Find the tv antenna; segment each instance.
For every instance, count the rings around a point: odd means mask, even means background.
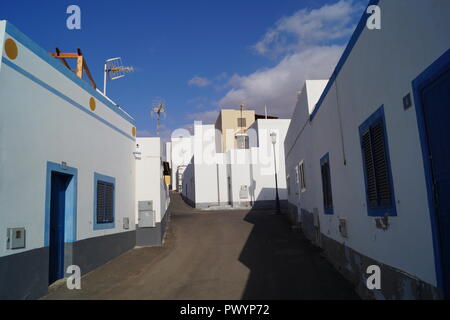
[[[112,58],[105,61],[104,68],[104,88],[103,93],[106,97],[106,93],[107,79],[111,80],[110,81],[118,79],[123,77],[128,73],[130,73],[134,71],[134,67],[127,67],[123,66],[121,57],[115,57],[117,58]]]
[[[166,113],[167,107],[166,102],[162,99],[155,99],[152,104],[151,112],[152,118],[157,118],[157,136],[160,136],[161,121],[161,117],[166,118]]]

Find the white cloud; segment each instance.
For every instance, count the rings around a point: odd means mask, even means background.
[[[269,69],[257,71],[247,76],[241,76],[235,75],[231,82],[233,87],[219,102],[219,107],[235,107],[244,102],[250,109],[254,109],[261,113],[267,104],[269,114],[284,117],[290,117],[294,108],[298,91],[306,79],[327,79],[331,73],[338,60],[343,48],[342,46],[317,46],[285,57],[277,66]]]
[[[341,0],[332,5],[326,5],[318,9],[310,10],[303,9],[298,11],[291,16],[280,19],[262,38],[257,44],[253,46],[257,53],[271,57],[277,57],[278,63],[273,67],[259,70],[249,75],[233,75],[227,83],[231,88],[218,103],[220,107],[236,107],[243,102],[250,108],[262,113],[266,104],[270,114],[290,118],[297,99],[296,94],[306,79],[328,79],[333,71],[344,48],[344,43],[352,33],[355,27],[353,23],[358,15],[362,14],[361,0],[356,4],[351,0]],[[340,45],[331,45],[336,42]]]
[[[253,48],[261,55],[276,56],[281,54],[297,52],[311,46],[322,45],[326,45],[333,41],[346,39],[353,32],[354,28],[353,22],[356,15],[362,12],[361,0],[356,4],[351,0],[341,0],[336,3],[331,5],[325,5],[318,9],[311,10],[303,9],[298,11],[291,16],[281,18],[262,38]]]
[[[210,81],[207,79],[203,77],[195,76],[195,77],[191,79],[188,81],[188,85],[191,86],[205,87],[210,85]]]

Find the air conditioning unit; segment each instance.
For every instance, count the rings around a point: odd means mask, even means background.
[[[342,237],[347,238],[348,238],[347,220],[344,218],[340,218],[339,221],[339,231]]]

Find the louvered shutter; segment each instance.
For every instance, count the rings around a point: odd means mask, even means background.
[[[367,130],[362,133],[362,141],[363,157],[366,173],[367,195],[369,208],[374,208],[387,207],[391,205],[391,190],[389,172],[386,151],[384,125],[382,121],[380,120],[371,125]]]
[[[362,147],[363,151],[364,161],[366,172],[367,188],[368,206],[372,208],[378,206],[378,193],[376,185],[376,177],[375,168],[372,150],[372,146],[370,130],[367,130],[362,137]]]
[[[113,200],[114,184],[98,181],[97,184],[97,206],[96,210],[97,216],[97,223],[101,224],[104,223],[110,223],[114,221],[113,211],[114,199]]]
[[[372,138],[372,151],[376,176],[376,186],[378,193],[378,205],[381,207],[389,206],[391,203],[391,193],[389,180],[389,176],[388,165],[386,155],[385,140],[384,127],[382,122],[378,122],[372,126],[370,130]]]
[[[327,209],[331,209],[332,207],[332,199],[331,184],[330,169],[329,164],[328,162],[324,164],[325,175],[326,179],[326,186],[327,204],[326,202]]]
[[[106,184],[105,191],[105,223],[109,223],[113,222],[114,219],[113,214],[113,192],[114,186],[111,184]]]
[[[98,182],[97,185],[97,223],[104,223],[105,219],[105,184],[101,182]]]
[[[322,185],[323,191],[323,196],[324,206],[325,210],[332,210],[333,208],[332,192],[331,185],[330,169],[329,162],[327,161],[321,164]]]

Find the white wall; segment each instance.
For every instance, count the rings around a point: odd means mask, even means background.
[[[172,143],[170,142],[166,142],[165,145],[165,162],[166,160],[169,164],[172,169],[172,161],[171,157],[172,153]]]
[[[177,171],[179,166],[185,166],[189,164],[193,155],[193,139],[190,134],[187,130],[181,130],[181,132],[175,131],[172,136],[171,141],[171,150],[172,172],[172,190],[177,190]]]
[[[289,202],[300,208],[306,209],[311,213],[321,199],[317,193],[318,188],[315,184],[322,179],[317,174],[316,170],[313,170],[313,164],[316,165],[313,153],[315,143],[311,135],[311,125],[309,118],[313,110],[328,82],[327,80],[306,80],[297,103],[286,137],[285,142],[285,147],[286,179],[289,175],[290,187],[290,193],[288,197]],[[297,176],[297,168],[302,160],[304,162],[305,170],[306,190],[302,191],[299,184],[300,182]],[[299,221],[301,221],[301,214],[298,212]]]
[[[135,169],[134,156],[135,140],[132,135],[134,124],[114,111],[104,103],[99,94],[81,87],[69,78],[70,70],[63,73],[41,58],[49,56],[47,52],[34,44],[24,36],[18,39],[16,35],[6,34],[6,38],[14,39],[18,47],[19,56],[14,60],[10,60],[3,51],[0,76],[0,219],[3,233],[8,227],[26,227],[26,249],[18,250],[6,250],[6,237],[0,237],[0,256],[14,254],[44,246],[45,207],[46,193],[46,170],[48,161],[56,163],[66,162],[68,166],[78,168],[77,205],[77,225],[76,240],[123,232],[123,217],[130,217],[130,230],[134,229]],[[115,193],[115,229],[93,230],[94,204],[94,172],[116,178]],[[51,88],[71,99],[79,108],[47,89]],[[19,68],[32,75],[40,85],[13,68]],[[96,109],[93,113],[89,108],[89,101],[92,96],[96,101]],[[35,55],[27,46],[33,47],[40,53]],[[51,61],[55,64],[61,64],[57,60]],[[0,28],[0,39],[4,36]]]
[[[195,167],[193,162],[193,158],[192,161],[186,168],[183,175],[183,183],[182,194],[187,198],[193,203],[195,203],[196,199],[196,195],[195,188],[196,187],[195,180]]]
[[[141,153],[136,159],[136,209],[135,211],[136,221],[138,221],[139,214],[138,209],[138,201],[153,201],[153,208],[155,211],[156,219],[156,223],[161,222],[169,205],[170,199],[167,187],[164,181],[162,161],[163,153],[163,146],[159,137],[155,137],[151,138],[137,138],[136,141],[137,146],[136,151]]]
[[[194,124],[194,154],[195,176],[195,199],[196,203],[214,203],[218,204],[218,198],[217,157],[215,145],[215,125],[202,125],[199,123]]]
[[[232,195],[232,202],[234,206],[242,206],[246,204],[251,201],[250,192],[250,188],[247,198],[240,198],[240,192],[241,186],[247,186],[248,189],[251,185],[251,168],[250,164],[252,160],[251,154],[252,150],[250,149],[232,149],[227,152],[228,164],[228,171],[231,177]]]
[[[255,129],[257,130],[258,144],[258,148],[252,153],[253,157],[253,161],[252,171],[255,189],[255,196],[256,200],[274,200],[275,182],[274,149],[275,151],[276,165],[276,170],[278,178],[279,199],[287,199],[286,173],[285,166],[285,156],[284,143],[291,120],[287,119],[260,119],[255,122]],[[277,134],[277,140],[274,148],[270,135],[273,132]],[[257,161],[255,158],[257,155]]]
[[[436,285],[436,279],[430,217],[415,107],[404,111],[402,99],[408,92],[412,92],[411,82],[450,47],[450,21],[448,17],[450,2],[437,0],[405,0],[387,1],[380,1],[382,13],[382,30],[364,30],[310,125],[310,134],[301,135],[296,142],[301,148],[294,148],[288,156],[289,167],[306,155],[300,150],[309,146],[307,172],[310,178],[311,193],[307,194],[300,205],[308,210],[318,207],[320,214],[321,233],[355,250],[380,262],[402,270],[432,285]],[[358,127],[383,104],[385,117],[397,211],[397,216],[389,218],[390,228],[385,231],[376,228],[374,218],[368,216],[367,210],[360,141]],[[330,155],[334,216],[323,216],[323,210],[319,160],[328,151]],[[349,239],[342,238],[338,230],[338,220],[342,216],[348,220]]]
[[[230,201],[237,205],[257,200],[274,200],[275,188],[273,147],[269,135],[272,130],[278,134],[278,141],[276,145],[276,154],[280,199],[287,199],[286,188],[284,150],[284,140],[290,120],[257,120],[258,125],[253,126],[251,144],[256,146],[246,150],[231,150],[226,153],[216,153],[216,137],[214,125],[203,125],[197,122],[194,126],[193,149],[193,169],[188,169],[183,178],[189,180],[188,187],[190,182],[195,180],[195,195],[188,195],[189,199],[199,206],[226,205]],[[245,199],[240,199],[240,190],[242,185],[250,188],[249,197]],[[228,177],[231,178],[232,191],[230,195],[228,188]],[[253,141],[259,141],[259,147]]]

